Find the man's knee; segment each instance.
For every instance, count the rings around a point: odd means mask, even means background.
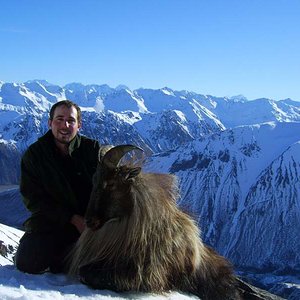
[[[47,264],[46,264],[43,262],[37,260],[32,257],[30,257],[24,256],[22,252],[17,251],[17,253],[14,259],[14,261],[15,265],[18,270],[26,273],[35,274],[39,274],[44,273],[47,269]]]
[[[49,266],[51,262],[51,247],[53,247],[47,240],[43,239],[42,235],[38,234],[30,233],[25,233],[23,237],[21,238],[20,243],[15,256],[15,265],[17,269],[23,272],[35,274],[42,273],[46,271]]]

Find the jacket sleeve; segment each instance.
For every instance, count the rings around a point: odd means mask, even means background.
[[[72,213],[67,211],[66,209],[54,201],[45,188],[45,184],[43,181],[43,177],[40,173],[38,162],[34,160],[36,159],[29,149],[24,155],[21,162],[21,172],[20,191],[23,197],[24,204],[33,215],[25,222],[25,229],[33,230],[34,228],[40,230],[52,230],[56,227],[60,227],[69,222]]]

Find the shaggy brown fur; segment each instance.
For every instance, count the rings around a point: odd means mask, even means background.
[[[237,291],[235,278],[232,274],[230,265],[225,259],[203,244],[198,227],[192,219],[177,207],[176,202],[179,195],[177,181],[173,175],[163,174],[141,173],[137,175],[140,170],[124,166],[118,168],[113,172],[103,172],[100,166],[95,176],[94,188],[87,213],[87,224],[92,228],[87,228],[81,236],[73,252],[69,273],[80,277],[83,282],[95,288],[102,289],[106,288],[118,291],[137,291],[162,293],[172,290],[177,290],[197,295],[201,298],[210,300],[241,299]]]

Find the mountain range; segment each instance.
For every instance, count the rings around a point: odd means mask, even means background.
[[[54,103],[63,99],[69,99],[79,104],[82,109],[83,123],[81,133],[96,139],[105,144],[134,144],[144,148],[146,156],[145,170],[157,172],[169,172],[177,175],[180,184],[181,194],[178,205],[194,216],[202,231],[204,241],[230,260],[238,271],[249,276],[257,283],[290,299],[298,299],[300,295],[296,285],[300,283],[300,144],[300,103],[289,99],[279,101],[263,98],[249,101],[243,97],[222,98],[185,91],[175,91],[169,88],[131,90],[124,85],[113,89],[107,85],[85,85],[78,83],[71,83],[61,87],[42,80],[34,80],[23,83],[0,83],[0,184],[18,184],[20,158],[25,149],[47,130],[47,122],[49,110]],[[9,220],[9,214],[0,214],[0,222],[18,227],[25,216],[25,211],[20,211],[17,218]],[[15,192],[0,193],[0,201],[9,201],[10,197],[17,203],[20,196]]]

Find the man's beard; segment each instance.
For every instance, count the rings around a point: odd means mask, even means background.
[[[60,143],[63,144],[69,144],[74,138],[76,134],[73,137],[72,133],[66,132],[68,133],[62,133],[58,131],[56,137],[55,135],[55,140]]]

